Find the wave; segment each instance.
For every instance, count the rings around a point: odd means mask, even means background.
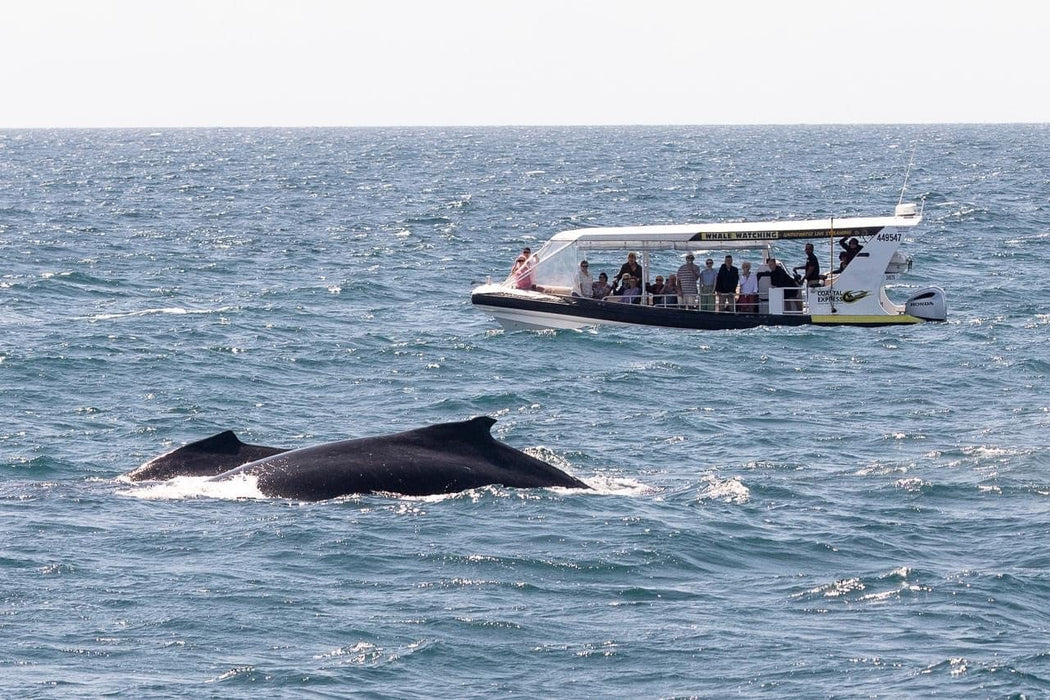
[[[731,504],[744,504],[749,502],[751,493],[747,486],[743,484],[739,477],[720,478],[714,474],[708,474],[703,477],[704,484],[701,488],[697,498],[698,501],[715,500]]]
[[[880,603],[892,598],[899,598],[933,590],[932,586],[918,580],[918,575],[909,567],[901,566],[884,573],[871,576],[859,576],[840,578],[830,582],[824,583],[792,595],[793,599],[810,602],[819,601],[824,604],[834,600],[839,600],[845,604],[856,603]]]
[[[233,312],[238,308],[228,306],[214,309],[189,309],[181,307],[168,307],[152,308],[133,311],[97,314],[78,318],[75,320],[85,320],[92,322],[156,315],[203,315]]]

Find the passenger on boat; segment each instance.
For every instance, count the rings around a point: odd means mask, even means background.
[[[794,273],[801,269],[804,270],[804,276],[807,286],[812,287],[816,287],[821,286],[821,280],[819,260],[814,253],[814,247],[812,243],[805,243],[806,263],[802,266],[797,266],[791,269]]]
[[[769,276],[772,287],[784,288],[785,311],[801,311],[801,301],[799,295],[798,284],[792,276],[781,266],[777,262],[775,258],[771,257],[767,260],[767,270],[758,272],[756,276],[758,278]]]
[[[589,262],[585,260],[580,263],[579,268],[575,276],[574,284],[571,295],[579,297],[592,298],[594,281],[589,272]]]
[[[657,275],[654,283],[648,284],[646,286],[646,292],[653,296],[653,303],[657,305],[664,305],[663,297],[665,285],[663,275]]]
[[[739,290],[739,296],[737,300],[737,310],[741,313],[753,314],[758,312],[758,304],[759,300],[757,275],[752,273],[750,262],[744,261],[741,265],[741,270]]]
[[[623,279],[623,283],[618,301],[622,303],[640,303],[641,299],[641,288],[639,279],[629,275],[625,275]]]
[[[604,271],[599,274],[598,280],[593,283],[592,288],[592,297],[596,299],[603,299],[611,294],[613,290],[611,286],[608,282],[608,276]]]
[[[842,267],[844,268],[855,257],[861,252],[863,248],[856,237],[850,238],[847,244],[847,237],[845,236],[839,240],[839,245],[845,250],[847,257],[845,262]]]
[[[717,272],[713,267],[713,260],[708,258],[705,262],[705,268],[699,273],[700,310],[705,311],[713,311],[715,307],[715,289],[717,278]]]
[[[831,272],[830,275],[836,275],[841,274],[844,270],[848,262],[849,258],[847,251],[842,251],[839,255],[839,267]]]
[[[677,305],[678,301],[677,293],[678,287],[678,282],[675,274],[670,274],[667,278],[664,287],[664,305],[671,306]]]
[[[637,262],[637,258],[636,253],[632,252],[628,254],[627,261],[621,267],[619,271],[613,280],[614,287],[620,284],[622,289],[622,284],[621,280],[624,275],[630,275],[640,280],[642,277],[642,270],[640,266]]]
[[[523,253],[516,260],[511,270],[511,274],[515,287],[519,289],[527,290],[532,288],[532,274],[533,262],[532,258]]]
[[[531,249],[528,247],[524,247],[519,255],[515,260],[512,266],[512,272],[519,266],[520,262],[523,259],[527,260],[531,255]]]
[[[697,284],[701,270],[694,263],[694,255],[690,253],[685,256],[686,262],[678,268],[676,289],[677,295],[682,304],[688,307],[694,307],[697,303]]]
[[[531,249],[528,247],[524,247],[519,255],[514,262],[512,266],[511,273],[513,274],[519,269],[521,265],[531,257]]]
[[[739,280],[739,270],[733,264],[732,255],[726,255],[723,263],[718,272],[716,278],[717,312],[735,312],[735,302]]]

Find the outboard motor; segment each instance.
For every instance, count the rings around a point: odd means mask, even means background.
[[[947,317],[947,305],[945,292],[940,287],[928,287],[913,294],[907,301],[905,305],[905,313],[921,319],[932,321],[945,321]]]

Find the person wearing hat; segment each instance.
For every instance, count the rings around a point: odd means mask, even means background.
[[[705,311],[715,311],[715,289],[718,275],[718,271],[713,268],[713,259],[709,258],[705,262],[705,267],[700,271],[699,278],[700,310]]]
[[[695,256],[691,253],[687,253],[685,257],[685,263],[679,267],[676,274],[677,282],[676,286],[679,303],[687,307],[695,307],[697,304],[697,284],[701,270],[694,264]]]

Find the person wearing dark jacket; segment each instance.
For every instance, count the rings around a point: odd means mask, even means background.
[[[735,302],[737,289],[739,282],[739,269],[733,266],[733,260],[731,255],[725,255],[725,261],[719,270],[716,277],[715,288],[717,299],[716,312],[731,312],[735,310]]]
[[[863,247],[859,244],[859,240],[855,237],[849,239],[847,244],[847,237],[845,236],[839,240],[839,245],[845,250],[847,257],[842,266],[843,270],[848,263],[862,251]]]
[[[785,311],[801,312],[801,302],[799,298],[798,282],[782,267],[777,263],[776,259],[771,257],[767,261],[768,268],[757,273],[757,279],[768,275],[772,287],[786,288],[784,293],[785,305]]]
[[[642,268],[637,262],[637,257],[634,252],[630,252],[627,259],[613,279],[613,288],[618,287],[622,289],[626,288],[622,283],[622,279],[626,274],[641,280],[642,278]]]

